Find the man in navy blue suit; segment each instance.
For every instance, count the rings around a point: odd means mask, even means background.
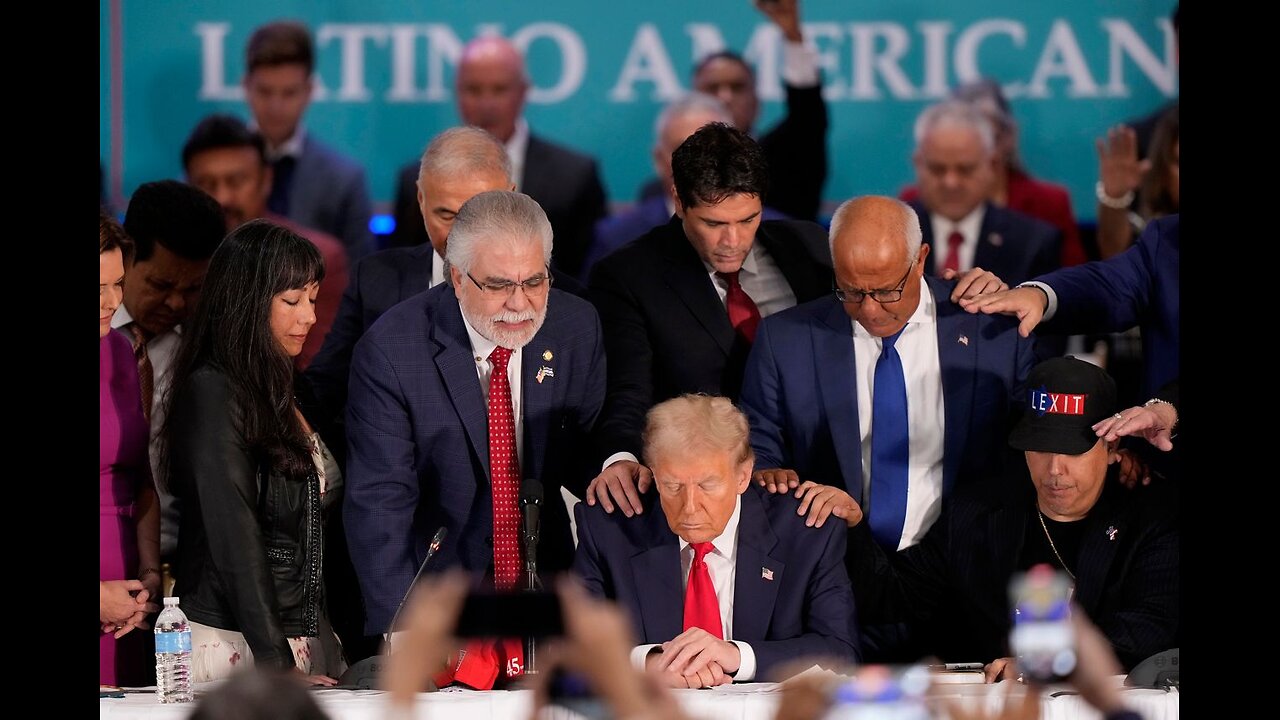
[[[893,198],[870,196],[844,202],[833,217],[831,241],[837,288],[832,295],[793,308],[763,322],[748,362],[740,404],[751,421],[758,482],[775,492],[797,491],[812,522],[823,523],[834,509],[858,502],[874,526],[886,520],[879,539],[891,551],[917,543],[939,515],[945,495],[958,483],[996,475],[1015,410],[1015,393],[1033,366],[1033,341],[1020,336],[1012,319],[967,314],[952,299],[952,284],[923,274],[930,247],[922,244],[919,220],[907,205]],[[898,360],[898,379],[878,377],[881,357]],[[875,441],[885,421],[884,433],[896,433],[901,447],[880,449]],[[877,488],[877,455],[886,466],[879,479],[897,482]],[[896,391],[898,404],[887,402]]]
[[[933,249],[924,262],[926,274],[935,275],[949,268],[962,272],[974,266],[983,267],[1012,285],[1060,267],[1061,232],[1050,224],[1027,215],[994,205],[986,197],[994,178],[995,134],[990,119],[971,103],[953,100],[932,105],[923,111],[915,123],[916,146],[913,157],[920,197],[910,204],[920,216],[924,243]]]
[[[753,457],[746,418],[727,398],[688,394],[662,402],[649,411],[644,432],[644,457],[653,472],[661,510],[629,517],[580,502],[575,508],[579,544],[573,568],[593,594],[614,600],[628,610],[641,644],[632,651],[633,664],[660,673],[665,683],[677,687],[701,687],[766,678],[787,661],[812,655],[856,661],[854,600],[843,562],[847,534],[836,522],[824,528],[808,527],[797,513],[798,501],[787,496],[770,496],[751,484]]]
[[[543,210],[529,196],[507,191],[488,191],[472,197],[457,211],[447,250],[452,285],[439,285],[392,307],[365,334],[353,351],[347,419],[348,453],[344,518],[352,557],[366,604],[368,633],[385,632],[422,561],[437,527],[449,532],[429,571],[460,565],[476,574],[496,574],[495,585],[510,586],[503,569],[520,560],[509,521],[519,518],[512,482],[539,477],[545,489],[538,568],[547,572],[568,569],[574,552],[566,509],[558,500],[561,484],[580,495],[594,472],[591,453],[581,451],[603,403],[605,374],[599,318],[589,303],[550,287],[551,227]]]

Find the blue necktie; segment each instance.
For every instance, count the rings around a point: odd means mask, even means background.
[[[902,362],[894,346],[902,330],[882,340],[882,350],[874,371],[872,414],[870,507],[868,517],[873,537],[889,553],[896,552],[902,534],[907,504],[909,449],[908,414],[907,396]]]

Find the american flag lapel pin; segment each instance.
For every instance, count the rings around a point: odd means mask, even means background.
[[[766,567],[762,567],[762,572],[761,576],[763,580],[768,581],[772,581],[774,578],[773,570]]]
[[[549,378],[554,377],[554,373],[553,369],[547,366],[541,366],[535,377],[536,381],[541,384],[545,378]]]
[[[1113,525],[1107,528],[1106,533],[1107,536],[1110,541],[1114,541],[1118,533],[1118,529]]]
[[[1003,240],[1002,236],[998,233],[993,232],[988,235],[988,242],[995,247],[999,247],[1003,245]]]
[[[969,338],[965,335],[961,334],[958,338],[957,342],[967,347],[969,344]]]

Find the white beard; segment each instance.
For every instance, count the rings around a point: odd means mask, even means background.
[[[548,296],[548,303],[544,304],[540,312],[536,312],[531,308],[521,312],[512,312],[505,309],[494,315],[486,317],[470,310],[464,302],[460,304],[465,319],[480,335],[500,346],[510,349],[518,349],[528,344],[542,327],[546,318],[547,306],[551,300]],[[497,323],[523,322],[528,320],[533,320],[533,327],[523,331],[511,331],[503,329]]]

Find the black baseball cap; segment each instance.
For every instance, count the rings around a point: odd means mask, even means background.
[[[1100,440],[1091,426],[1117,412],[1117,399],[1115,382],[1104,370],[1090,363],[1069,356],[1050,359],[1035,366],[1028,377],[1022,417],[1010,434],[1009,445],[1020,450],[1075,455],[1084,454]]]

